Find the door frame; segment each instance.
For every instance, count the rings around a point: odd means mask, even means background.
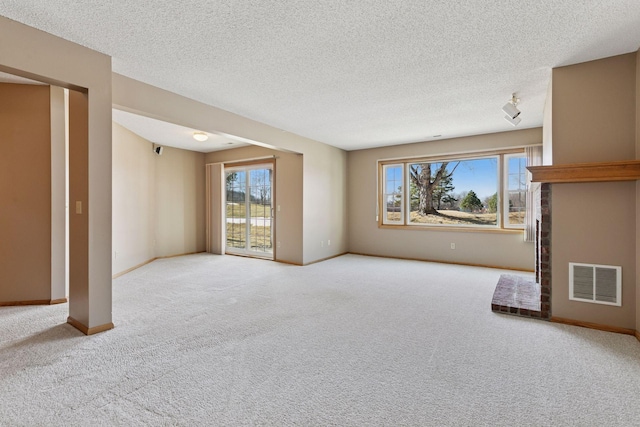
[[[224,190],[221,195],[222,199],[223,217],[221,222],[222,232],[225,244],[224,249],[225,254],[244,256],[272,260],[276,259],[276,242],[275,212],[274,205],[276,197],[276,190],[275,186],[276,180],[275,176],[276,172],[276,161],[272,158],[248,161],[232,162],[223,164],[223,180],[222,185]],[[270,225],[271,251],[270,253],[254,251],[246,248],[235,250],[227,245],[226,227],[227,221],[227,193],[226,176],[229,171],[238,170],[243,170],[247,172],[247,184],[249,184],[250,175],[250,171],[259,169],[271,169],[271,179],[270,186],[271,194]],[[250,191],[246,191],[245,203],[247,203],[247,196],[250,201]],[[247,231],[246,242],[249,243],[249,231]],[[247,214],[250,219],[250,209]]]

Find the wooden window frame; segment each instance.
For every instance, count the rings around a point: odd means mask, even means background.
[[[521,234],[525,231],[523,227],[505,226],[505,219],[504,198],[507,190],[506,185],[506,155],[525,155],[524,147],[511,149],[429,156],[422,156],[377,160],[378,181],[377,190],[378,213],[377,218],[378,228],[386,229],[432,231],[447,232],[451,231],[462,232],[481,232],[488,233]],[[498,207],[497,222],[495,226],[414,224],[408,223],[407,219],[410,211],[406,208],[410,202],[407,193],[409,186],[408,165],[422,162],[429,163],[448,161],[460,161],[480,159],[490,157],[498,157],[497,179],[498,183]],[[384,193],[386,177],[384,175],[384,166],[402,165],[404,177],[403,182],[403,197],[402,219],[401,223],[396,224],[384,223],[384,217],[386,211],[384,203]]]

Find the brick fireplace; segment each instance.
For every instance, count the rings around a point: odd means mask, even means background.
[[[527,278],[514,279],[515,275],[502,275],[497,285],[492,304],[492,311],[527,317],[533,317],[563,323],[634,335],[640,340],[640,331],[556,317],[552,316],[551,298],[552,274],[551,256],[552,246],[552,208],[551,204],[553,184],[566,183],[582,183],[628,181],[640,181],[640,160],[627,161],[528,167],[533,177],[532,182],[539,183],[535,193],[536,206],[535,273],[535,280],[523,280]],[[537,310],[532,310],[532,296],[538,300]]]
[[[551,208],[551,186],[545,183],[536,185],[534,198],[536,202],[536,227],[535,250],[535,279],[531,279],[524,276],[509,274],[502,274],[499,280],[492,301],[492,311],[514,315],[548,320],[551,315]]]

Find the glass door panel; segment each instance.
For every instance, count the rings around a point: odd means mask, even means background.
[[[273,259],[272,200],[272,193],[273,170],[271,165],[254,165],[256,166],[226,169],[226,242],[227,252],[232,253],[250,255]]]
[[[246,171],[235,171],[226,173],[226,197],[226,245],[227,249],[244,249],[246,245],[246,232],[245,228],[246,218]]]
[[[249,240],[248,249],[255,252],[272,255],[271,211],[271,181],[272,169],[255,169],[248,172],[250,177],[249,184],[250,204],[251,208],[249,213],[250,219],[250,223],[248,239]]]

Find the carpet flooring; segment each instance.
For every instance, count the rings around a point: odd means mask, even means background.
[[[634,337],[492,313],[489,306],[498,278],[508,271],[348,255],[305,267],[238,257],[201,254],[155,261],[113,281],[113,330],[87,337],[66,323],[67,305],[0,308],[0,426],[203,426],[516,426],[640,426],[640,344]]]

